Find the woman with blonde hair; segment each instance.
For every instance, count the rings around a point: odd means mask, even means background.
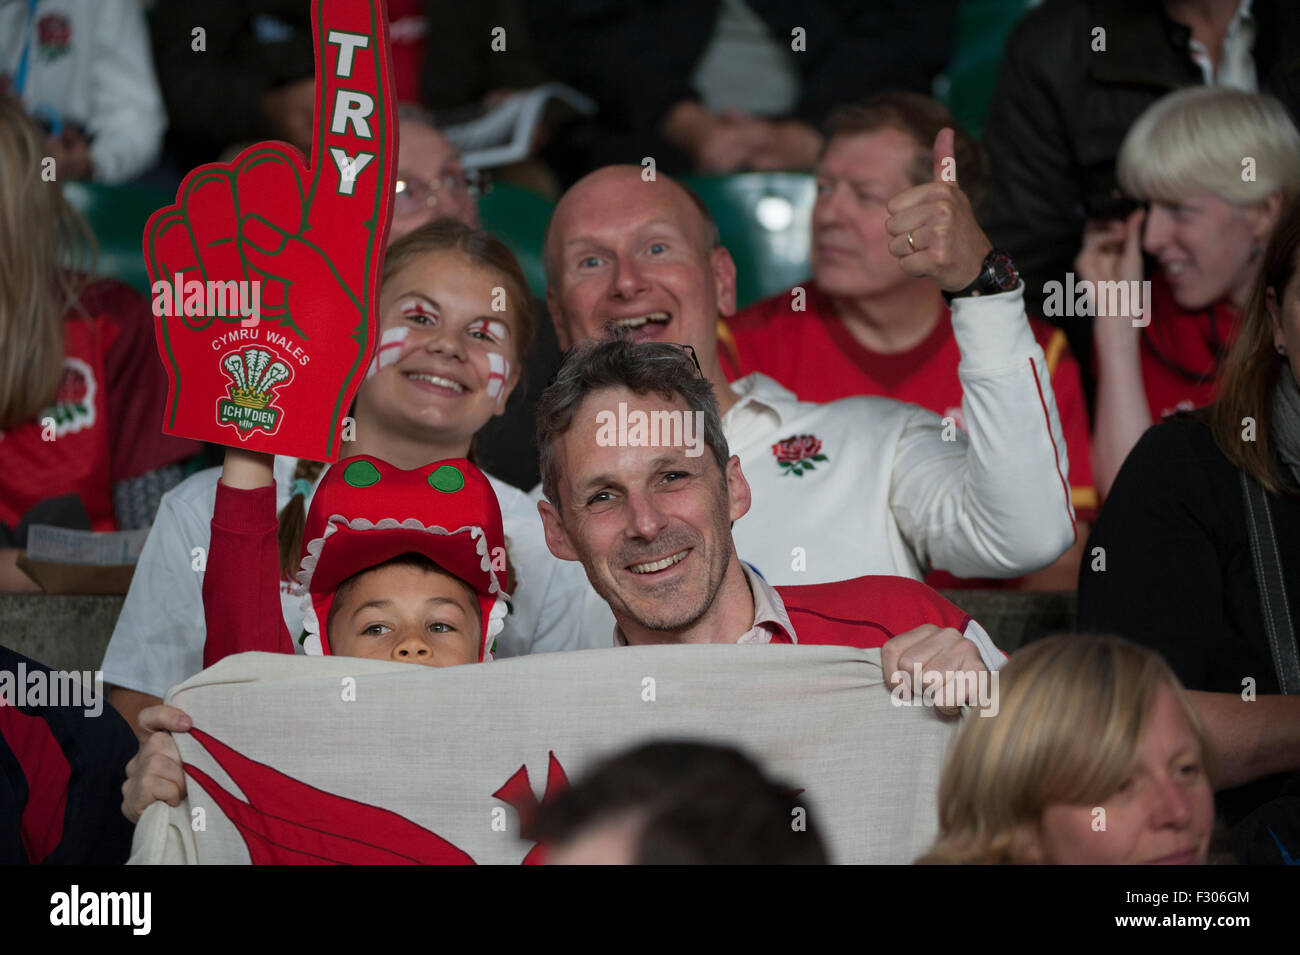
[[[1125,194],[1146,204],[1122,220],[1089,223],[1074,267],[1078,277],[1091,285],[1097,384],[1092,464],[1099,491],[1106,496],[1124,459],[1147,427],[1175,412],[1204,406],[1213,400],[1222,360],[1233,340],[1258,273],[1262,253],[1286,200],[1300,189],[1300,136],[1282,104],[1271,97],[1218,87],[1196,87],[1170,94],[1149,107],[1126,134],[1117,161],[1118,180]],[[1143,275],[1143,251],[1156,261],[1154,274]],[[1143,278],[1149,278],[1150,302],[1145,300]]]
[[[94,235],[61,194],[57,168],[46,154],[45,135],[17,101],[0,95],[0,591],[38,589],[15,565],[31,524],[48,524],[100,531],[148,527],[163,492],[184,476],[178,462],[199,452],[199,444],[161,435],[161,408],[166,396],[167,382],[153,342],[153,318],[148,300],[116,281],[90,278],[95,254]]]
[[[1300,652],[1296,647],[1300,611],[1300,198],[1284,208],[1260,259],[1258,274],[1237,338],[1224,363],[1216,404],[1189,415],[1178,415],[1146,431],[1125,461],[1090,539],[1078,591],[1080,628],[1117,634],[1160,652],[1189,690],[1220,749],[1224,763],[1218,799],[1220,814],[1231,826],[1234,853],[1252,845],[1262,859],[1279,862],[1300,852],[1300,843],[1284,848],[1248,834],[1247,816],[1272,804],[1274,834],[1290,828],[1300,838],[1300,800],[1286,794],[1300,784]]]
[[[998,710],[990,719],[972,714],[961,729],[945,766],[939,792],[939,836],[920,863],[1030,864],[1199,864],[1207,861],[1214,820],[1213,795],[1209,779],[1212,749],[1203,724],[1175,675],[1157,654],[1117,638],[1074,636],[1047,637],[1015,653],[999,673]]]

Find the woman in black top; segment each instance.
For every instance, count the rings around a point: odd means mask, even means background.
[[[1080,574],[1079,629],[1115,633],[1161,652],[1194,698],[1222,757],[1218,806],[1230,825],[1290,788],[1300,797],[1293,775],[1300,770],[1300,694],[1285,647],[1294,649],[1300,614],[1300,336],[1300,202],[1290,201],[1269,243],[1242,328],[1225,364],[1217,404],[1150,427],[1126,459],[1091,537]],[[1271,598],[1273,628],[1267,627],[1261,601],[1261,580],[1279,580]],[[1271,528],[1275,546],[1252,528],[1251,512]],[[1278,846],[1291,859],[1300,858],[1300,845]],[[1247,488],[1255,488],[1252,509],[1248,511]],[[1279,668],[1290,677],[1282,686]]]

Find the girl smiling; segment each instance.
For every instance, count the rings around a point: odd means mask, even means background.
[[[473,434],[505,408],[533,334],[526,283],[510,252],[490,235],[449,219],[425,225],[393,243],[387,251],[380,302],[378,347],[353,408],[354,425],[344,456],[366,454],[401,469],[411,470],[444,459],[472,457]],[[104,662],[105,681],[114,685],[110,700],[130,718],[176,683],[201,669],[204,628],[201,591],[219,470],[213,469],[191,478],[164,499]],[[496,641],[498,657],[577,647],[576,627],[565,618],[569,604],[588,586],[580,566],[559,561],[547,550],[535,506],[520,490],[488,476],[502,510],[512,609]],[[289,592],[299,565],[305,512],[323,466],[316,463],[276,457],[275,462],[234,452],[228,457],[229,479],[246,489],[274,485],[278,509],[282,617],[295,637],[304,631],[302,598]]]

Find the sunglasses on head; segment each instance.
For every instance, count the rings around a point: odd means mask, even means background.
[[[679,349],[689,356],[699,377],[704,378],[695,348],[689,344],[669,342],[658,342],[654,344],[665,345],[674,348]],[[561,368],[582,346],[575,346],[562,353],[560,364]],[[558,377],[558,368],[557,372],[551,375],[546,384],[548,388],[555,383]]]

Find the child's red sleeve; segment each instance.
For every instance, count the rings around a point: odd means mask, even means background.
[[[279,564],[274,485],[250,490],[230,488],[219,480],[211,529],[211,539],[203,588],[206,633],[204,668],[231,654],[252,651],[294,653],[293,644],[283,619],[279,589]]]

